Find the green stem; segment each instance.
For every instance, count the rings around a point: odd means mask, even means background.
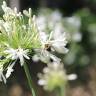
[[[32,85],[32,81],[30,73],[28,67],[26,63],[23,64],[25,65],[23,65],[26,76],[29,84],[29,86],[31,90],[32,96],[36,96],[35,92]]]
[[[62,85],[60,88],[60,96],[65,96],[66,92],[65,94],[65,89]]]

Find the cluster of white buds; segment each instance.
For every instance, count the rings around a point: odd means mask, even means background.
[[[39,73],[38,75],[40,79],[39,78],[38,84],[44,87],[45,90],[47,90],[51,91],[55,89],[56,88],[65,86],[68,80],[74,80],[78,77],[76,76],[78,75],[74,74],[67,75],[63,67],[63,64],[59,62],[60,63],[54,62],[53,63],[49,63],[48,66],[43,69],[43,74]]]
[[[35,26],[34,24],[35,20],[33,23],[33,18],[31,16],[30,10],[29,8],[29,13],[27,12],[30,16],[28,20],[29,20],[27,25],[25,22],[21,22],[24,21],[23,14],[22,16],[21,12],[18,13],[16,8],[12,9],[9,7],[7,5],[5,1],[3,1],[2,10],[3,8],[4,13],[3,18],[0,18],[0,57],[1,55],[0,60],[0,81],[4,81],[4,83],[6,83],[6,79],[10,77],[11,73],[15,70],[13,68],[17,60],[19,60],[22,67],[24,65],[25,59],[29,60],[30,59],[28,55],[29,53],[29,51],[32,46],[35,47],[32,43],[33,41],[31,40],[34,40],[35,42],[35,46],[36,41],[37,37],[36,34],[37,36],[36,32],[33,32],[33,35],[32,32],[33,31],[36,31],[37,29],[35,30]],[[27,30],[28,32],[28,33],[26,32]],[[33,29],[34,27],[34,30],[31,29]],[[7,73],[5,74],[2,73]]]
[[[12,19],[14,19],[14,17],[20,17],[21,16],[21,12],[18,13],[17,10],[16,6],[13,11],[10,7],[7,7],[7,5],[5,1],[3,1],[3,3],[2,8],[5,14],[3,15],[4,19],[10,21]]]

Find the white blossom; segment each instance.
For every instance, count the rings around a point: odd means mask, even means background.
[[[48,63],[48,67],[45,67],[43,70],[43,74],[39,73],[38,75],[40,79],[39,78],[38,84],[44,87],[45,90],[53,90],[57,87],[63,86],[61,85],[64,84],[66,81],[66,75],[64,69],[63,71],[63,67],[62,64],[59,64],[60,62],[59,63],[55,62],[52,63]]]
[[[79,32],[75,32],[77,33],[73,33],[72,40],[74,40],[76,42],[80,42],[82,39],[82,34]]]
[[[67,22],[73,26],[78,27],[76,28],[80,28],[81,24],[81,21],[79,17],[73,16],[72,17],[68,17],[66,18]]]
[[[7,5],[5,1],[3,1],[3,3],[2,8],[5,13],[13,13],[11,9],[12,8],[7,7]]]
[[[40,86],[45,85],[46,85],[46,81],[42,79],[41,78],[38,82],[38,83]]]
[[[50,12],[50,10],[40,10],[40,11],[36,19],[38,20],[36,20],[39,30],[42,31],[54,30],[56,25],[57,24],[61,22],[62,20],[62,14],[57,10],[53,11],[55,12]]]
[[[13,60],[19,59],[20,61],[21,67],[24,63],[24,57],[26,59],[30,59],[27,54],[28,52],[28,50],[24,50],[21,48],[15,49],[11,48],[9,49],[5,51],[3,51],[7,54],[8,54],[7,58],[11,58]]]
[[[77,79],[77,75],[75,74],[71,74],[67,76],[68,80],[76,80]]]
[[[64,34],[61,34],[57,36],[57,35],[53,35],[54,34],[54,32],[51,32],[49,35],[49,36],[45,33],[44,32],[40,32],[40,40],[42,44],[42,47],[46,49],[47,47],[51,47],[51,49],[52,51],[56,51],[60,53],[67,53],[68,52],[68,49],[64,47],[66,46],[67,43],[67,41],[66,41],[66,36],[65,36],[65,33]],[[53,37],[54,36],[54,37]]]
[[[33,57],[32,55],[32,59],[34,62],[38,62],[40,59],[38,55],[36,53]]]
[[[3,16],[5,20],[10,20],[10,18],[13,19],[11,18],[17,17],[21,17],[22,16],[20,11],[18,14],[16,6],[13,11],[10,7],[8,7],[5,1],[3,1],[2,10],[3,8],[4,14]]]
[[[38,74],[39,78],[38,84],[44,87],[45,90],[52,90],[56,88],[57,87],[61,87],[63,85],[64,87],[64,83],[65,85],[68,80],[73,80],[77,79],[77,75],[75,74],[71,74],[67,75],[63,65],[61,62],[54,62],[52,63],[48,63],[48,66],[43,69],[43,74],[40,73]]]
[[[7,78],[9,78],[11,74],[14,70],[13,68],[15,64],[15,62],[12,63],[12,64],[7,67],[6,79]]]
[[[55,11],[50,15],[52,22],[56,23],[57,22],[61,20],[62,20],[62,14],[57,10]]]
[[[0,81],[4,81],[5,84],[6,82],[6,78],[3,73],[3,67],[4,66],[0,65]]]
[[[46,27],[46,20],[45,16],[41,15],[37,17],[36,20],[37,25],[39,30],[42,31],[44,31]]]
[[[9,31],[10,33],[12,31],[12,27],[10,23],[9,22],[5,22],[3,25],[6,31],[6,33],[7,31],[9,35]]]
[[[36,62],[40,60],[45,63],[47,63],[51,62],[51,60],[54,62],[60,62],[62,60],[60,59],[54,55],[50,53],[50,52],[45,49],[35,49],[36,54],[32,57],[33,61]]]

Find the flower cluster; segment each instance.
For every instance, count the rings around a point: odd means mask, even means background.
[[[82,37],[81,33],[79,31],[81,23],[79,17],[73,16],[74,17],[63,18],[62,14],[57,10],[54,11],[46,9],[42,9],[44,10],[40,10],[39,13],[37,17],[37,24],[39,27],[39,29],[41,37],[40,40],[42,41],[41,43],[45,46],[41,46],[45,49],[49,49],[53,52],[55,51],[61,54],[62,52],[63,54],[68,52],[68,49],[63,47],[67,45],[67,42],[69,39],[73,41],[71,42],[76,42],[76,43],[81,41]],[[44,74],[39,74],[39,79],[38,84],[44,87],[45,90],[47,90],[51,91],[55,89],[56,88],[60,87],[65,86],[68,80],[74,80],[78,77],[77,76],[76,74],[67,75],[65,71],[65,68],[63,68],[63,64],[62,64],[60,59],[56,58],[54,60],[51,56],[51,58],[55,61],[47,63],[48,66],[44,68],[43,73]],[[42,52],[43,55],[42,60],[45,61],[49,61],[49,57],[47,52],[46,51],[44,55]],[[34,59],[35,61],[38,60],[38,56],[35,55]],[[44,58],[47,57],[47,60]],[[70,63],[70,59],[69,57],[69,61]],[[68,55],[70,53],[69,51]],[[51,35],[46,35],[49,34]],[[65,56],[67,59],[66,55]],[[66,30],[66,34],[65,32]],[[72,56],[71,58],[73,58]],[[75,22],[77,23],[74,23]]]
[[[38,18],[37,18],[33,15],[32,15],[30,7],[28,11],[26,10],[23,11],[23,14],[17,12],[17,10],[15,7],[13,10],[7,6],[6,2],[3,2],[2,8],[4,12],[3,18],[1,19],[0,20],[0,81],[4,81],[6,84],[6,79],[10,77],[11,74],[14,70],[14,66],[16,63],[18,59],[22,67],[26,61],[27,60],[33,59],[35,61],[40,60],[44,62],[44,63],[48,63],[48,67],[50,65],[51,61],[54,63],[53,66],[56,63],[56,66],[60,66],[58,65],[61,61],[62,60],[52,53],[58,52],[59,53],[67,53],[68,51],[68,49],[66,47],[67,41],[66,37],[66,33],[62,31],[62,32],[57,31],[53,29],[54,30],[50,30],[50,32],[44,31],[39,28],[41,28],[40,25],[37,24]],[[58,79],[60,77],[63,84],[63,81],[65,77],[65,73],[63,69],[60,73],[60,75],[57,71],[59,70],[59,67],[56,67],[53,71],[55,72],[51,73]],[[53,83],[58,83],[57,81]],[[54,73],[57,72],[58,74]],[[58,84],[57,84],[58,86],[60,85]],[[55,18],[54,19],[55,21]],[[58,76],[55,76],[56,75]],[[61,76],[62,75],[64,76]],[[61,86],[61,83],[60,84]]]
[[[53,63],[49,63],[48,66],[43,69],[43,74],[39,73],[38,75],[40,79],[38,82],[38,84],[44,86],[44,89],[50,91],[54,90],[55,88],[59,88],[65,86],[68,79],[69,80],[75,80],[77,77],[77,75],[75,74],[66,75],[66,73],[63,67],[63,64],[59,62],[60,63],[54,62]]]
[[[46,9],[47,8],[43,9],[39,10],[39,12],[37,18],[37,22],[36,20],[38,27],[39,25],[39,30],[45,33],[45,32],[50,33],[50,30],[53,31],[53,35],[56,39],[61,36],[61,33],[63,38],[64,31],[66,32],[66,36],[65,37],[67,36],[67,38],[66,38],[68,42],[70,47],[70,51],[63,57],[65,58],[61,57],[63,58],[63,62],[68,65],[77,64],[84,65],[88,64],[90,60],[88,54],[86,54],[86,50],[82,47],[83,34],[80,29],[81,29],[82,25],[81,27],[82,22],[82,18],[78,14],[79,13],[75,14],[71,15],[73,16],[67,17],[63,17],[63,16],[60,12],[59,10],[54,10]],[[95,43],[91,46],[95,45],[94,46],[96,45],[95,42],[96,41],[94,37],[95,37],[95,23],[93,24],[89,24],[87,29],[90,30],[91,33],[89,33],[90,35],[90,43],[92,42]],[[63,52],[59,52],[62,50],[58,51],[59,53],[63,53],[64,51]],[[87,22],[87,25],[88,23],[85,18],[84,20]],[[69,50],[66,50],[65,52],[66,53]],[[86,14],[85,10],[83,13]],[[84,22],[83,22],[84,24],[86,23]],[[79,58],[78,56],[79,54]]]
[[[55,32],[56,34],[61,33],[65,31],[66,31],[69,37],[66,38],[69,39],[70,39],[74,42],[80,42],[82,38],[82,35],[80,31],[81,21],[80,17],[78,16],[74,16],[74,15],[70,17],[63,17],[59,10],[42,9],[40,10],[39,11],[37,19],[37,25],[39,26],[39,30],[43,31],[44,32],[50,32],[50,30]]]
[[[13,68],[17,60],[19,60],[22,67],[24,65],[25,61],[25,60],[29,60],[32,57],[28,55],[32,52],[33,49],[37,48],[41,48],[41,43],[39,39],[39,35],[38,28],[35,23],[35,16],[30,16],[32,15],[30,7],[28,11],[25,10],[23,15],[22,13],[21,15],[21,12],[18,13],[16,8],[13,9],[13,10],[7,6],[6,2],[4,0],[2,7],[2,8],[4,12],[3,18],[1,19],[0,20],[0,81],[4,81],[6,84],[6,80],[11,74],[14,70]],[[7,74],[3,74],[3,72],[5,73]],[[26,16],[26,21],[25,19]],[[24,15],[25,13],[25,17]]]
[[[62,14],[57,10],[53,12],[53,11],[46,9],[43,9],[39,10],[39,12],[37,18],[37,22],[36,20],[38,27],[39,25],[39,30],[45,32],[46,32],[47,29],[47,32],[53,31],[57,31],[64,32],[64,29],[61,23],[62,21]]]

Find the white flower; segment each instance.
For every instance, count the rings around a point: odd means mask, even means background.
[[[68,80],[76,80],[77,79],[77,75],[75,74],[71,74],[67,76]]]
[[[3,67],[4,66],[0,65],[0,81],[4,81],[4,83],[6,83],[6,79],[3,73]]]
[[[53,14],[50,15],[50,19],[51,19],[53,23],[54,21],[54,24],[57,22],[62,20],[62,14],[57,10],[51,13]]]
[[[55,50],[60,53],[67,53],[68,51],[68,50],[65,46],[67,45],[66,36],[64,32],[63,34],[61,34],[56,36],[55,34],[54,39],[55,40],[51,41],[54,51]]]
[[[10,23],[9,22],[5,22],[3,25],[6,31],[6,33],[7,31],[9,35],[9,31],[10,33],[12,31],[12,27]]]
[[[39,57],[36,53],[32,58],[32,59],[34,62],[38,62],[40,58]]]
[[[67,53],[68,51],[67,47],[66,49],[65,47],[67,43],[66,38],[65,32],[64,34],[57,35],[59,36],[53,34],[56,34],[53,32],[50,33],[49,36],[45,33],[44,32],[40,32],[40,40],[42,45],[43,46],[41,47],[46,49],[51,47],[51,51],[56,51],[60,53]]]
[[[24,50],[20,48],[18,49],[17,50],[17,57],[20,59],[21,67],[24,63],[24,58],[29,59],[31,59],[27,56],[28,50]]]
[[[52,10],[43,10],[45,9],[41,10],[40,11],[37,17],[37,18],[36,22],[37,20],[37,25],[39,26],[39,30],[42,31],[54,30],[56,28],[54,28],[56,24],[57,24],[62,21],[62,14],[57,10],[56,10],[53,12],[50,11]]]
[[[46,85],[46,81],[42,79],[41,78],[38,82],[38,83],[40,86],[45,85]]]
[[[43,69],[43,74],[40,73],[38,74],[39,78],[38,84],[44,87],[45,90],[50,90],[51,91],[58,87],[62,87],[60,86],[64,85],[62,86],[66,85],[67,81],[69,80],[73,80],[77,79],[77,75],[75,74],[73,74],[67,75],[65,69],[62,67],[64,67],[62,63],[58,62],[54,62],[52,63],[48,63],[48,66]]]
[[[48,35],[44,32],[39,32],[40,40],[42,44],[46,43],[47,41]]]
[[[76,42],[80,42],[82,39],[82,34],[79,32],[75,32],[77,33],[73,33],[72,39]]]
[[[59,61],[59,63],[55,62],[51,63],[48,63],[48,67],[45,67],[43,70],[43,74],[39,73],[41,74],[38,74],[39,78],[40,78],[38,82],[39,85],[43,86],[45,90],[50,90],[51,91],[58,87],[63,86],[61,85],[65,84],[67,79],[66,78],[65,69],[64,71],[62,63],[61,65]]]
[[[16,6],[13,11],[10,7],[8,7],[5,1],[3,1],[2,10],[3,8],[4,14],[3,16],[5,20],[10,20],[10,18],[13,19],[11,18],[17,17],[21,17],[22,16],[20,11],[18,14]]]
[[[20,61],[21,67],[24,63],[24,58],[29,59],[30,59],[27,54],[28,52],[28,50],[24,50],[21,48],[16,49],[10,48],[10,49],[3,51],[8,54],[7,58],[11,58],[13,60],[19,59]]]
[[[4,51],[4,53],[8,54],[9,55],[5,58],[12,58],[10,59],[14,60],[18,58],[17,55],[17,50],[12,48],[9,49]]]
[[[81,24],[81,21],[79,17],[74,16],[66,18],[67,22],[73,26],[78,27],[76,28],[80,28]]]
[[[13,13],[11,9],[12,8],[7,7],[7,5],[5,1],[3,1],[3,3],[2,8],[5,13]]]
[[[45,49],[35,49],[35,53],[36,53],[32,58],[33,61],[36,62],[40,60],[41,61],[45,63],[49,63],[52,59],[52,61],[56,61],[60,59],[57,59],[57,57],[49,52]]]
[[[13,68],[15,64],[15,62],[12,63],[12,64],[8,66],[6,76],[6,78],[9,78],[11,74],[14,70]]]
[[[47,63],[51,62],[51,60],[54,62],[60,62],[62,60],[60,59],[46,50],[47,49],[35,49],[36,54],[32,57],[32,59],[35,63],[36,62],[40,60],[45,63]]]
[[[6,23],[4,20],[0,20],[0,30],[3,34],[5,31],[7,35],[10,35],[10,32],[12,32],[12,24],[9,20],[9,22],[6,21]]]
[[[47,50],[43,49],[40,50],[39,51],[38,49],[37,54],[39,58],[42,62],[47,63],[50,61],[50,54]]]
[[[39,30],[42,31],[44,31],[46,28],[46,17],[42,15],[41,15],[37,17],[36,20],[37,25]]]
[[[43,70],[43,74],[38,74],[39,78],[40,78],[38,82],[38,84],[44,87],[44,89],[48,90],[52,90],[56,88],[57,87],[59,87],[65,84],[67,84],[65,83],[69,80],[73,80],[77,79],[77,75],[75,74],[67,75],[66,72],[63,67],[63,64],[59,62],[54,62],[52,63],[48,63],[48,67],[45,67]]]

